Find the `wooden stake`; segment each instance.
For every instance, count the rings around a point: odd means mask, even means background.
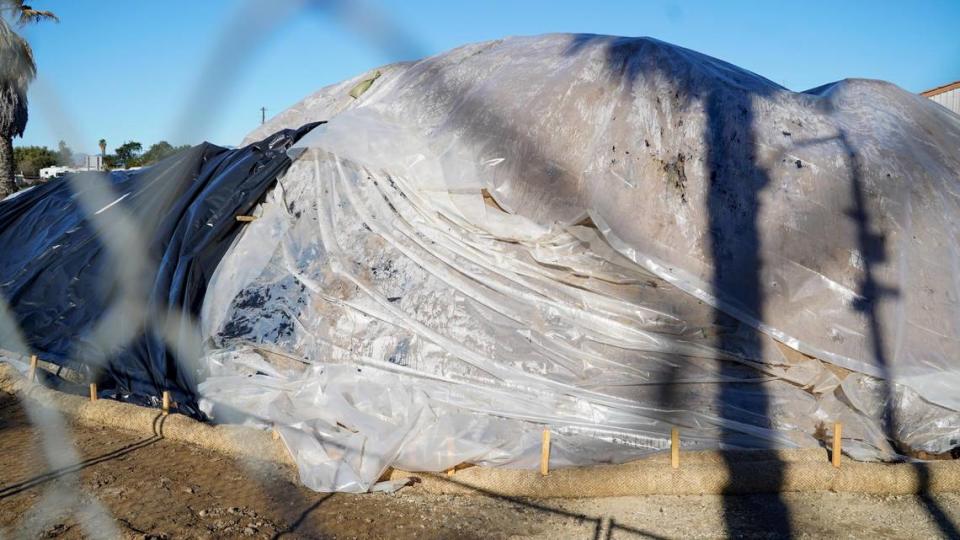
[[[835,422],[834,427],[833,438],[832,463],[835,468],[840,468],[841,464],[842,450],[842,424],[839,422]]]
[[[671,465],[673,469],[679,469],[680,461],[680,440],[678,427],[673,427],[671,431]]]
[[[274,426],[272,430],[272,439],[274,440],[278,440],[280,437],[279,433],[275,425]]]
[[[90,383],[89,387],[90,397],[91,402],[93,402],[97,401],[98,397],[97,392],[97,387],[96,383]]]
[[[454,445],[454,441],[452,437],[448,437],[446,442],[448,457],[452,457],[454,455],[455,451]],[[449,478],[455,474],[456,465],[455,465],[446,470],[446,474]]]
[[[237,222],[252,222],[257,219],[256,216],[240,215],[239,215],[235,217],[235,218]]]
[[[544,429],[542,435],[542,443],[541,454],[540,469],[541,475],[545,476],[549,474],[550,441],[551,434],[549,429]]]
[[[170,395],[170,391],[163,391],[162,398],[162,410],[163,414],[169,414],[170,406],[171,402]]]
[[[36,379],[36,372],[38,364],[38,358],[36,354],[31,355],[30,362],[30,366],[28,378],[29,381],[34,382]]]

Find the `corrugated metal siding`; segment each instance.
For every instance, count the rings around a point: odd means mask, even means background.
[[[960,87],[949,91],[938,94],[929,98],[958,114],[960,114]]]

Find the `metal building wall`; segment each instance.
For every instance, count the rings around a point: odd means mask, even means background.
[[[960,88],[957,88],[932,96],[928,98],[946,107],[956,113],[960,115]]]

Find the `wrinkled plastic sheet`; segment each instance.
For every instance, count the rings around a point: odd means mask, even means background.
[[[447,183],[472,174],[499,206],[542,227],[577,224],[589,216],[615,250],[684,291],[797,350],[846,369],[908,385],[924,399],[953,410],[960,409],[960,286],[957,281],[960,198],[960,118],[936,103],[882,81],[849,79],[797,93],[737,66],[654,39],[577,34],[552,34],[473,43],[423,60],[379,68],[382,75],[358,100],[347,95],[353,80],[321,89],[255,132],[336,116],[355,109],[375,110],[434,139],[440,154],[460,148],[478,159],[464,173],[456,167],[444,172]]]
[[[858,459],[890,459],[896,455],[882,418],[889,401],[877,379],[857,372],[840,379],[820,360],[782,353],[784,348],[734,317],[718,317],[715,308],[624,246],[598,213],[574,224],[544,224],[502,207],[486,179],[502,175],[506,160],[476,154],[472,146],[408,125],[372,108],[345,112],[309,134],[291,152],[297,159],[217,270],[204,303],[202,323],[215,348],[207,358],[211,374],[200,387],[209,411],[217,418],[239,411],[277,429],[292,452],[306,486],[325,491],[367,491],[388,467],[438,472],[462,463],[533,468],[539,461],[540,432],[546,425],[554,432],[551,467],[624,461],[667,448],[671,426],[681,427],[684,449],[817,447],[834,420],[844,422],[845,450]],[[938,454],[956,446],[960,415],[922,399],[914,389],[896,384],[893,404],[904,419],[893,436],[906,447]]]
[[[197,360],[173,349],[192,332],[189,327],[199,314],[208,279],[241,228],[234,217],[250,211],[291,161],[285,151],[315,123],[296,130],[283,130],[257,143],[233,150],[204,143],[136,172],[88,173],[57,179],[0,202],[0,293],[8,304],[29,349],[43,359],[88,374],[106,394],[141,403],[154,403],[163,390],[170,390],[181,411],[200,416],[196,406]],[[86,209],[82,201],[97,187],[106,187],[102,207]],[[115,335],[129,333],[132,339],[106,347],[101,332]],[[177,315],[171,331],[158,328],[168,312]],[[136,252],[119,252],[118,248],[135,245]]]

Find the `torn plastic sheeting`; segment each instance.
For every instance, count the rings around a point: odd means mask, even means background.
[[[849,81],[798,94],[729,64],[654,40],[552,34],[471,45],[418,62],[390,67],[360,107],[349,104],[343,84],[323,90],[277,118],[331,118],[328,126],[305,137],[289,175],[263,208],[265,220],[248,229],[218,270],[203,310],[205,330],[230,361],[206,383],[204,394],[231,406],[240,401],[220,386],[223,377],[257,373],[244,365],[265,359],[280,371],[251,378],[253,386],[284,381],[265,417],[282,424],[288,412],[388,372],[402,371],[395,384],[422,393],[438,416],[465,414],[463,426],[436,432],[392,412],[376,428],[361,422],[322,432],[290,427],[330,448],[305,452],[297,459],[304,477],[335,479],[347,466],[354,490],[377,480],[366,473],[389,465],[389,457],[371,456],[337,441],[372,440],[398,430],[432,449],[413,470],[434,470],[446,440],[490,449],[548,423],[573,465],[623,460],[661,448],[673,424],[681,427],[691,448],[820,446],[824,424],[843,421],[846,451],[859,459],[888,459],[904,448],[940,454],[955,447],[960,427],[954,395],[957,306],[938,246],[956,259],[952,194],[957,172],[958,121],[924,100],[883,82]],[[820,360],[786,358],[768,336],[859,374],[833,375]],[[527,467],[537,439],[490,464]],[[317,367],[339,366],[330,388],[311,384]],[[239,258],[266,244],[277,248],[250,269]],[[354,419],[351,400],[343,399],[328,414]],[[916,430],[890,428],[880,411],[893,410],[901,426],[920,425]],[[883,236],[898,259],[884,259],[875,240]],[[378,467],[355,468],[359,457],[375,459]],[[491,416],[506,430],[480,428]],[[930,242],[912,240],[906,230],[921,231]],[[889,395],[875,377],[890,376]],[[888,288],[898,295],[870,298]],[[942,302],[924,300],[931,289]],[[335,480],[320,489],[341,489]]]
[[[164,390],[170,390],[182,411],[195,415],[196,358],[183,357],[190,353],[199,354],[199,342],[192,351],[170,351],[165,343],[180,344],[196,333],[189,324],[199,313],[208,278],[240,228],[234,221],[235,214],[248,212],[291,162],[285,150],[316,123],[297,130],[285,130],[243,149],[230,150],[205,143],[137,172],[87,173],[51,181],[15,198],[0,203],[0,288],[33,352],[48,361],[84,371],[99,379],[100,387],[122,398],[152,404]],[[84,209],[84,199],[109,197],[96,209]],[[129,339],[103,347],[118,335],[128,335]],[[107,321],[107,335],[92,334]],[[97,194],[78,194],[76,190],[102,189]],[[126,252],[132,244],[138,250]]]
[[[501,163],[476,178],[500,206],[543,227],[576,223],[588,215],[605,228],[605,240],[661,277],[801,351],[848,369],[908,384],[925,399],[958,410],[960,373],[954,360],[960,347],[960,304],[956,297],[958,205],[952,196],[960,173],[960,118],[929,101],[886,82],[849,79],[805,92],[792,92],[760,76],[693,51],[648,38],[555,34],[471,44],[415,63],[389,66],[374,96],[361,104],[449,145],[463,147],[479,156],[478,164],[494,158]],[[335,97],[346,90],[335,84],[310,96],[275,121],[284,122],[336,118],[349,105]],[[756,230],[755,240],[744,240],[744,231]],[[757,289],[749,300],[742,291]]]
[[[719,331],[712,310],[614,252],[591,227],[549,231],[484,204],[480,189],[435,190],[435,182],[449,168],[425,141],[396,124],[357,111],[314,131],[292,150],[299,158],[214,275],[204,306],[203,328],[220,351],[200,392],[215,407],[219,403],[279,426],[308,486],[321,490],[366,491],[389,465],[415,470],[440,471],[463,462],[528,468],[537,464],[542,424],[557,430],[551,466],[623,461],[665,448],[671,425],[683,425],[685,448],[702,449],[725,445],[744,448],[814,446],[815,423],[837,417],[847,406],[833,399],[823,408],[817,398],[799,387],[756,370],[776,370],[741,357],[761,359],[761,350],[717,351],[712,340]],[[848,434],[870,442],[850,444],[851,451],[865,457],[889,454],[890,450],[854,411],[848,411]],[[361,153],[373,163],[412,164],[412,171],[396,165],[390,174],[330,155],[327,149]],[[720,386],[741,411],[721,417],[716,408]],[[775,428],[758,408],[769,394]],[[745,361],[743,368],[720,368],[717,358]],[[493,232],[520,230],[530,241]],[[662,386],[673,387],[678,394],[666,402]],[[377,415],[379,423],[361,422],[363,415]],[[672,376],[678,363],[683,363],[683,377]],[[781,369],[776,373],[790,381],[792,372]],[[803,385],[817,377],[807,372]]]

